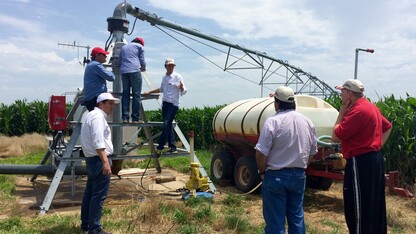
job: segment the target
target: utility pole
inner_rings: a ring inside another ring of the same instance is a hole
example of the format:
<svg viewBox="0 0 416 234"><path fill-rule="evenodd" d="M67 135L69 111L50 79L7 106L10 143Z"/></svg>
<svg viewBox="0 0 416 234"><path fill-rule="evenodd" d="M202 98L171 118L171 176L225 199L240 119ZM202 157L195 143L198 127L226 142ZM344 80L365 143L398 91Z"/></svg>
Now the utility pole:
<svg viewBox="0 0 416 234"><path fill-rule="evenodd" d="M354 75L354 79L357 79L357 73L358 59L358 55L359 51L362 51L370 53L374 53L374 49L366 49L356 48L355 53L355 66Z"/></svg>

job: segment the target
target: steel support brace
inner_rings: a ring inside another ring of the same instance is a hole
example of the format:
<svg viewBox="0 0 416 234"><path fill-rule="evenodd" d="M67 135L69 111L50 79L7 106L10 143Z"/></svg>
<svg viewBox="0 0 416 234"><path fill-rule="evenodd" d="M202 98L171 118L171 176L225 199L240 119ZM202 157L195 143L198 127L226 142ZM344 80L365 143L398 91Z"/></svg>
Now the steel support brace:
<svg viewBox="0 0 416 234"><path fill-rule="evenodd" d="M49 209L49 208L56 193L58 187L61 181L63 175L67 166L70 162L71 161L65 160L61 160L58 167L50 186L46 195L44 199L43 203L40 207L40 215L46 214ZM68 143L65 151L62 158L64 159L69 158L71 157L73 150L80 134L81 128L81 124L77 124L74 129L71 137Z"/></svg>

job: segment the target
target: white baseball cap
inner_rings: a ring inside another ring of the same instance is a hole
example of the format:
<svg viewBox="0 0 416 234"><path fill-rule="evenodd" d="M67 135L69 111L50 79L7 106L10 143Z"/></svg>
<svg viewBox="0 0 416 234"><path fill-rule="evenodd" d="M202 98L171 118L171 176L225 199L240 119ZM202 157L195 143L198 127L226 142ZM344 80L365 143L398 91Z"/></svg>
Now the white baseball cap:
<svg viewBox="0 0 416 234"><path fill-rule="evenodd" d="M292 103L294 103L295 100L294 95L294 90L289 87L285 86L281 86L276 89L274 96L275 97L279 100L283 102Z"/></svg>
<svg viewBox="0 0 416 234"><path fill-rule="evenodd" d="M97 103L107 100L114 100L117 105L120 101L120 99L116 98L110 93L102 93L98 96L97 101Z"/></svg>
<svg viewBox="0 0 416 234"><path fill-rule="evenodd" d="M175 62L173 58L167 58L165 61L165 65L170 65L171 64L175 65Z"/></svg>
<svg viewBox="0 0 416 234"><path fill-rule="evenodd" d="M358 93L363 93L364 91L365 90L363 85L359 80L355 79L348 79L344 84L336 86L335 88L339 90L345 89Z"/></svg>

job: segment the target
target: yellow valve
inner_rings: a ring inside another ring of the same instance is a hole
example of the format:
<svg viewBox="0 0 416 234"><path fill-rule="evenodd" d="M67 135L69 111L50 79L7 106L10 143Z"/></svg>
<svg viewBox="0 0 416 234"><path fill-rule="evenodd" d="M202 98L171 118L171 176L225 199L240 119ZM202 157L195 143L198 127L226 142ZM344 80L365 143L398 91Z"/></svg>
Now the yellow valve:
<svg viewBox="0 0 416 234"><path fill-rule="evenodd" d="M192 162L190 166L191 172L190 178L187 182L186 184L186 188L190 191L195 190L200 190L204 191L208 189L209 185L208 182L208 178L206 177L201 176L199 169L200 164L196 162Z"/></svg>

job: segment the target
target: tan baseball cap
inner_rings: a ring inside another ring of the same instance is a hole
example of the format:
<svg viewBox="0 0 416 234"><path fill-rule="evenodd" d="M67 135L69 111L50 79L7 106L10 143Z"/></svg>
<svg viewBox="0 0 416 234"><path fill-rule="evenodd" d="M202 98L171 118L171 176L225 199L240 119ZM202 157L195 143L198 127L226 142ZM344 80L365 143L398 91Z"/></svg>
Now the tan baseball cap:
<svg viewBox="0 0 416 234"><path fill-rule="evenodd" d="M336 86L335 88L339 90L345 89L358 93L363 93L364 91L365 90L363 85L359 80L355 79L348 79L344 84Z"/></svg>
<svg viewBox="0 0 416 234"><path fill-rule="evenodd" d="M281 86L276 89L274 96L275 97L279 100L283 102L292 103L294 103L295 100L294 95L294 90L289 87L285 86Z"/></svg>
<svg viewBox="0 0 416 234"><path fill-rule="evenodd" d="M165 61L165 65L170 65L171 64L175 65L175 62L173 58L167 58Z"/></svg>

